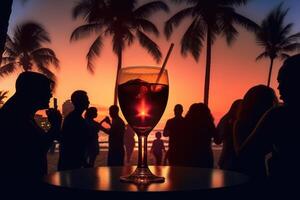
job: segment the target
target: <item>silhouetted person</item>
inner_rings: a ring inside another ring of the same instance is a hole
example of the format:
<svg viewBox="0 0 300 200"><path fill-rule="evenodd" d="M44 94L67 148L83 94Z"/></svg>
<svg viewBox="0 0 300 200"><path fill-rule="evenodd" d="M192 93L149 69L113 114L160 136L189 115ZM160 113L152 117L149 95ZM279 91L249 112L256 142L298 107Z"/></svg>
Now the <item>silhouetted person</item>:
<svg viewBox="0 0 300 200"><path fill-rule="evenodd" d="M272 190L272 192L277 192L284 188L294 192L298 191L298 184L295 184L295 180L298 180L299 176L298 170L300 169L300 164L297 160L300 154L299 145L300 136L299 133L299 118L300 108L299 104L300 100L299 94L300 60L300 53L287 59L283 64L279 71L277 79L279 83L278 90L279 88L280 98L283 100L284 104L268 111L259 122L254 130L246 141L241 147L240 152L242 154L255 151L265 155L270 152L272 152L272 156L270 166L270 176L273 184L279 187L278 190Z"/></svg>
<svg viewBox="0 0 300 200"><path fill-rule="evenodd" d="M171 165L178 165L181 160L181 157L183 157L183 147L184 149L182 142L184 139L184 132L185 134L184 125L185 127L184 121L185 121L183 117L182 116L183 111L183 107L181 104L177 104L174 108L174 114L175 116L167 121L165 127L164 126L163 136L165 137L169 137L169 147L166 156L169 161L170 166Z"/></svg>
<svg viewBox="0 0 300 200"><path fill-rule="evenodd" d="M124 142L126 153L126 159L127 163L130 163L132 154L135 146L135 138L134 140L135 133L132 128L131 128L129 124L127 124L126 127L124 135Z"/></svg>
<svg viewBox="0 0 300 200"><path fill-rule="evenodd" d="M5 184L13 183L9 186L17 187L16 191L19 191L24 188L36 190L35 185L47 172L47 153L54 139L58 137L60 129L62 117L58 110L50 109L47 111L48 119L51 125L50 131L46 132L41 128L40 128L34 119L35 113L39 110L49 108L49 101L52 96L52 90L55 83L44 75L33 72L23 72L18 77L16 81L16 92L3 106L0 111L1 133L0 157L1 159L1 182Z"/></svg>
<svg viewBox="0 0 300 200"><path fill-rule="evenodd" d="M155 164L159 166L160 164L161 166L163 156L163 152L166 152L163 140L161 140L161 136L162 136L161 132L156 132L155 135L156 139L154 141L153 139L152 146L150 151L154 156L155 160Z"/></svg>
<svg viewBox="0 0 300 200"><path fill-rule="evenodd" d="M124 121L120 118L118 114L119 110L118 106L114 105L109 107L109 114L112 119L112 121L107 117L105 118L105 122L109 124L111 128L107 129L103 127L102 130L103 131L109 135L109 147L107 163L108 166L122 166L124 163L124 153L125 155L124 146L124 139L125 125Z"/></svg>
<svg viewBox="0 0 300 200"><path fill-rule="evenodd" d="M101 128L101 124L99 122L95 121L95 119L98 115L97 110L98 109L94 107L90 107L86 110L85 114L85 118L89 129L89 138L87 154L87 161L88 167L93 167L98 154L99 154L99 147L98 134Z"/></svg>
<svg viewBox="0 0 300 200"><path fill-rule="evenodd" d="M235 101L234 101L231 106L228 112L222 117L217 126L218 133L220 138L220 142L224 143L223 144L222 151L219 160L218 164L221 169L232 170L236 169L237 162L237 158L233 143L233 130L242 101L243 100L239 99Z"/></svg>
<svg viewBox="0 0 300 200"><path fill-rule="evenodd" d="M218 136L216 128L214 124L213 117L209 109L205 104L201 103L193 103L190 107L185 117L186 129L184 142L185 144L184 157L182 158L185 166L201 167L208 168L213 168L213 154L211 144L213 138L216 143L220 142L219 141Z"/></svg>
<svg viewBox="0 0 300 200"><path fill-rule="evenodd" d="M74 110L67 115L63 123L61 139L60 144L60 154L58 166L58 170L67 170L81 168L87 166L86 159L86 154L88 150L89 138L89 127L86 121L82 116L83 112L88 108L89 104L89 100L86 92L81 90L76 90L78 91L73 92L71 96L71 100L74 106Z"/></svg>
<svg viewBox="0 0 300 200"><path fill-rule="evenodd" d="M278 103L275 93L273 89L264 85L258 85L249 89L246 93L244 97L236 123L234 129L234 144L237 153L242 144L254 129L259 120L263 115L267 111ZM256 151L252 151L247 154L238 154L238 166L239 170L255 178L263 178L266 176L265 163L265 157Z"/></svg>

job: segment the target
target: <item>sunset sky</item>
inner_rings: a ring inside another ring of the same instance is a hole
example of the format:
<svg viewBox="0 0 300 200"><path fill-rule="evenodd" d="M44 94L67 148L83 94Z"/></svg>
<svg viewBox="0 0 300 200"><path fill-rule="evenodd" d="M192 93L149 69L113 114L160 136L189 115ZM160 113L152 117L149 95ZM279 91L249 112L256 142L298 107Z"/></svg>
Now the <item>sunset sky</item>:
<svg viewBox="0 0 300 200"><path fill-rule="evenodd" d="M58 98L59 105L69 98L73 91L79 89L87 90L91 103L102 108L110 106L113 102L113 95L116 73L117 57L112 53L111 38L106 39L100 56L94 62L96 66L95 74L91 74L87 71L85 58L87 51L95 37L70 43L69 39L72 32L77 26L82 24L81 20L72 21L71 10L77 0L30 0L23 6L19 0L15 0L9 28L10 34L18 23L28 20L33 20L42 24L50 34L52 42L49 46L55 51L61 62L61 69L53 72L57 75L57 88L54 96ZM269 66L269 60L255 61L256 57L263 49L256 45L254 35L239 27L240 35L230 48L223 38L219 37L212 48L212 60L210 94L210 101L209 105L216 121L225 113L235 99L242 98L245 92L252 86L266 83ZM168 42L163 34L163 23L177 11L183 8L185 4L175 5L169 1L165 0L169 5L171 10L169 14L158 12L150 18L158 27L161 33L159 38L150 35L159 45L164 57L172 41L175 46L166 68L169 74L169 82L170 86L168 103L165 114L162 118L160 126L164 124L166 119L173 116L173 108L176 103L181 103L184 107L184 115L192 103L203 101L205 59L205 48L203 49L198 63L190 56L182 57L180 53L180 38L191 21L187 20L178 28L176 29ZM260 24L262 18L273 8L279 4L282 0L253 0L245 7L236 8L239 12ZM141 65L152 66L157 64L147 52L136 43L123 51L123 66L134 66ZM286 22L293 22L295 26L292 33L300 31L300 4L298 0L284 0L284 7L290 7ZM0 90L9 90L11 96L14 91L14 83L18 73L0 79ZM277 86L276 77L281 60L275 62L271 85L275 90ZM141 0L140 4L147 1Z"/></svg>

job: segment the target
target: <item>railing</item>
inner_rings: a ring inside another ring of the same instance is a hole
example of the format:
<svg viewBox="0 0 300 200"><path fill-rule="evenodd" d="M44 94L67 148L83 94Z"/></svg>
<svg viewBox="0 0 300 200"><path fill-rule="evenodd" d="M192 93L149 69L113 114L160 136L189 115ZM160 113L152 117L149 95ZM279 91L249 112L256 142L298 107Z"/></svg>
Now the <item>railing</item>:
<svg viewBox="0 0 300 200"><path fill-rule="evenodd" d="M108 149L108 145L109 147L108 141L99 141L99 146L101 151L102 150L107 151ZM220 150L222 149L222 145L217 145L213 143L212 144L212 149L215 150ZM57 152L59 147L59 143L56 141L55 140L54 148L54 150L52 146L52 152ZM165 148L168 149L169 144L168 140L163 140L164 142ZM148 149L150 150L152 145L152 141L148 141ZM135 142L135 147L136 151L138 147L138 143L136 140Z"/></svg>

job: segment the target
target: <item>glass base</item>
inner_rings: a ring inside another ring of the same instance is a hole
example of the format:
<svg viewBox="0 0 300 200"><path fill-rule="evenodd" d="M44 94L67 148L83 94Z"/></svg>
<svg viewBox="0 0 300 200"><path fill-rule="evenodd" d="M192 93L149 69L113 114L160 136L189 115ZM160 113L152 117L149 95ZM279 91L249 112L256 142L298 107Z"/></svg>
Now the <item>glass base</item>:
<svg viewBox="0 0 300 200"><path fill-rule="evenodd" d="M151 172L149 168L136 168L134 172L131 175L127 176L121 176L120 179L122 182L139 184L143 184L158 183L162 183L166 180L165 179L164 177L160 177L155 175Z"/></svg>

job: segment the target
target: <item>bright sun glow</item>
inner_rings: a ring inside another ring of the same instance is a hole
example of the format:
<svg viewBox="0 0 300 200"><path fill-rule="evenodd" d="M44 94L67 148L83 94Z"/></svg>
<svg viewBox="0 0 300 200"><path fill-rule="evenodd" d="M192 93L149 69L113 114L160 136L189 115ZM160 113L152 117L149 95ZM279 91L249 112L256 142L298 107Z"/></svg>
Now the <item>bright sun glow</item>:
<svg viewBox="0 0 300 200"><path fill-rule="evenodd" d="M150 108L151 107L147 105L144 99L143 99L139 105L137 107L137 115L135 115L143 120L148 117L150 117L149 112Z"/></svg>

